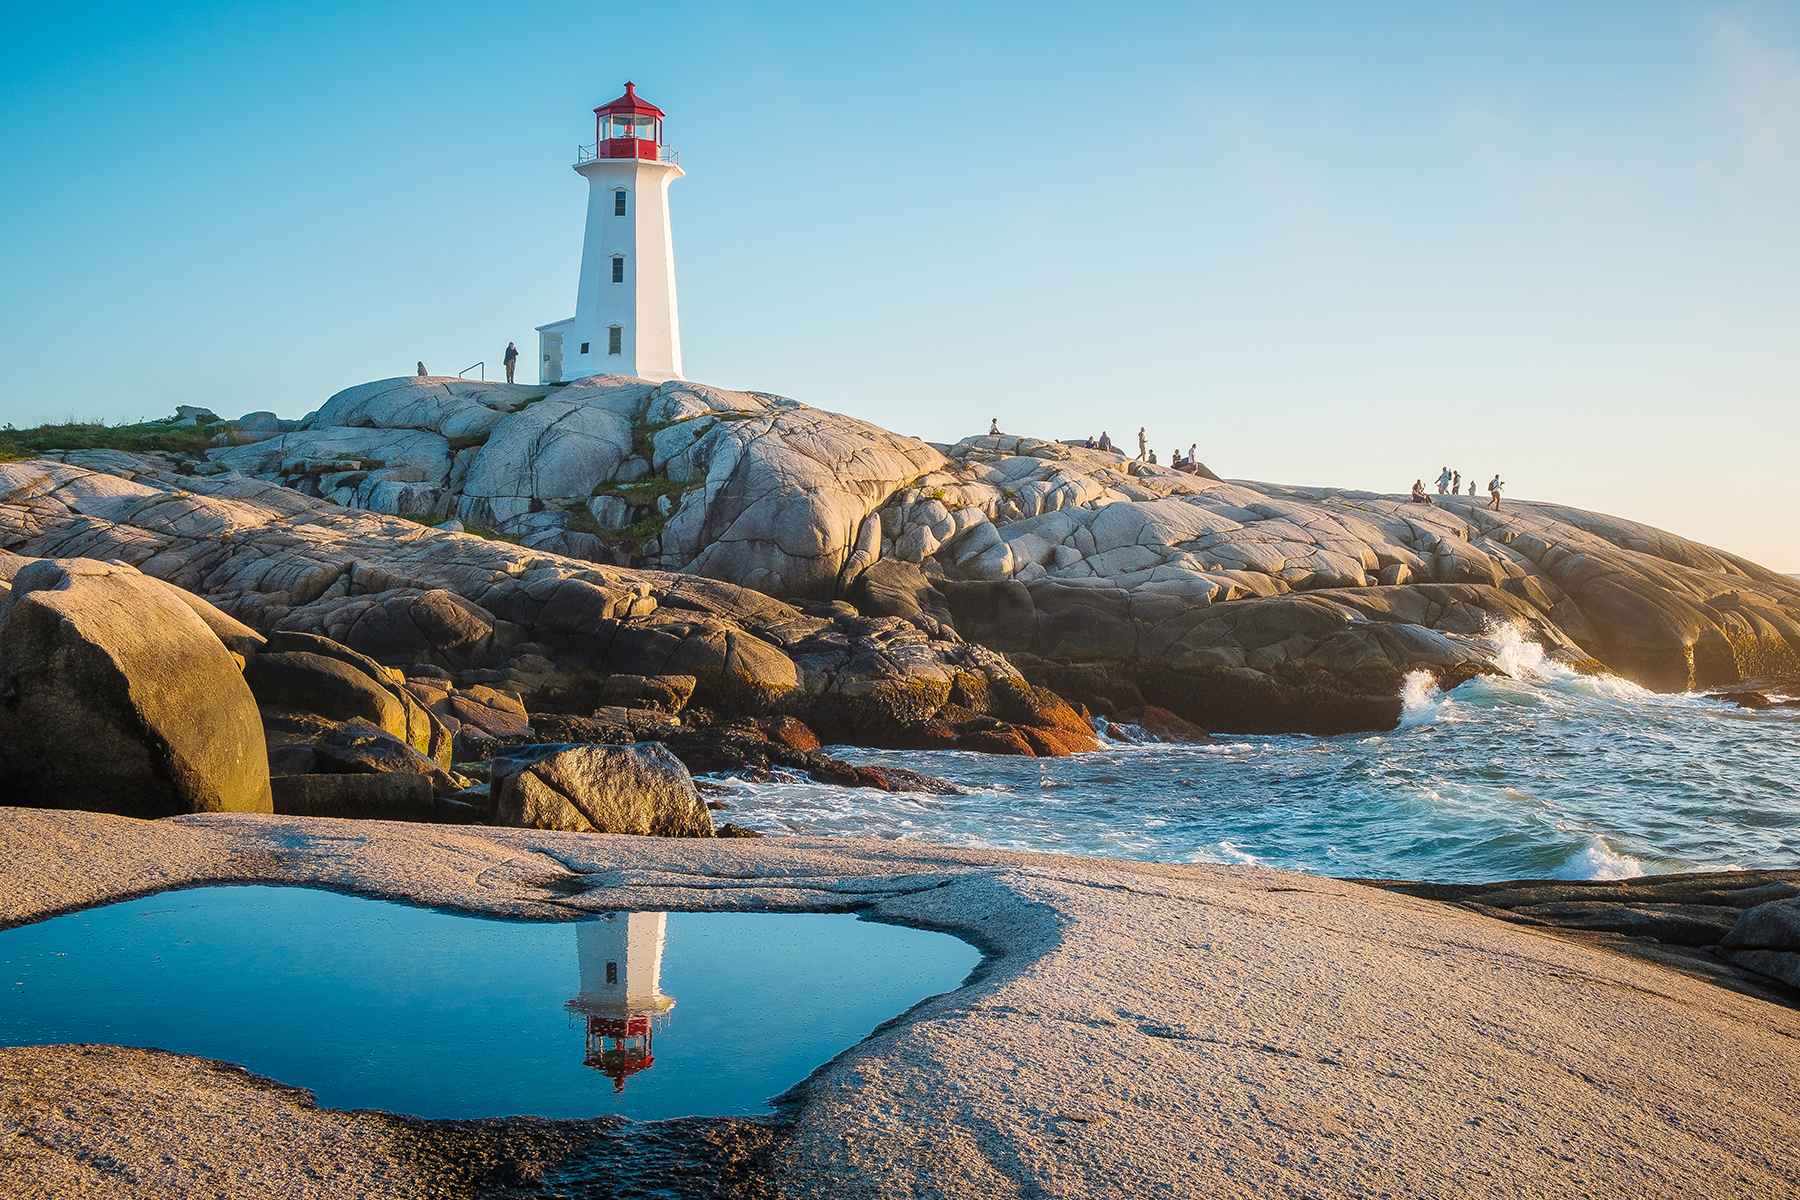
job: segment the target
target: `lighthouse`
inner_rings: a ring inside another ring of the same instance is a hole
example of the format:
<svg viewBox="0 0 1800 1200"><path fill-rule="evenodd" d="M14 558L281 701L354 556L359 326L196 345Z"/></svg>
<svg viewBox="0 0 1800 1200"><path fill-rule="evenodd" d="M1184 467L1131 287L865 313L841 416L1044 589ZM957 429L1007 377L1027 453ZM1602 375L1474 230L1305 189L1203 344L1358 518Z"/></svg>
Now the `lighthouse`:
<svg viewBox="0 0 1800 1200"><path fill-rule="evenodd" d="M675 1001L660 991L660 972L666 938L666 912L629 912L608 915L576 926L580 991L565 1007L586 1019L585 1063L613 1079L615 1091L622 1091L627 1077L653 1065L652 1045L654 1021L674 1007Z"/></svg>
<svg viewBox="0 0 1800 1200"><path fill-rule="evenodd" d="M540 326L540 381L554 383L599 374L626 374L658 382L683 378L668 192L671 183L683 175L676 153L663 144L664 111L638 96L634 84L628 80L620 97L595 109L595 143L579 147L573 168L590 186L574 317Z"/></svg>

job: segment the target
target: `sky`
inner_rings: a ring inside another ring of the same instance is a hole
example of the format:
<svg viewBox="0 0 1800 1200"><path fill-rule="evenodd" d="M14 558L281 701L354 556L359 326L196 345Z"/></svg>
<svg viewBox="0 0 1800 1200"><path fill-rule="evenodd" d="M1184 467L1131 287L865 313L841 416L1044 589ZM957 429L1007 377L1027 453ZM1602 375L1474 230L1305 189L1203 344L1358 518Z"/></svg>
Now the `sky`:
<svg viewBox="0 0 1800 1200"><path fill-rule="evenodd" d="M686 370L693 380L780 393L937 441L986 430L1131 439L1142 424L1161 455L1197 442L1202 460L1227 477L1398 491L1448 465L1482 482L1498 470L1518 498L1555 500L1639 519L1800 572L1800 11L1795 3L1165 4L655 5L416 3L89 4L76 1L13 17L0 57L1 420L143 419L183 404L299 416L355 382L497 360L510 338L535 362L535 327L573 312L586 183L568 169L599 105L630 79L668 114L665 134L688 172L671 194Z"/></svg>

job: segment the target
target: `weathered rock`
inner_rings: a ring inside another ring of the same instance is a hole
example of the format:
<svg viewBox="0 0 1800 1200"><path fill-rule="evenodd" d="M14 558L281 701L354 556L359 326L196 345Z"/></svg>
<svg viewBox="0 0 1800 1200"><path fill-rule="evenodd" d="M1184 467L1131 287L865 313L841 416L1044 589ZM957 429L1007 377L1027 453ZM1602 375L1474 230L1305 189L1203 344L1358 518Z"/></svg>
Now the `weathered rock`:
<svg viewBox="0 0 1800 1200"><path fill-rule="evenodd" d="M191 812L269 812L271 803L265 743L256 707L233 656L179 590L122 565L82 560L45 560L20 566L13 574L0 618L0 790L13 805L93 809L149 818Z"/></svg>
<svg viewBox="0 0 1800 1200"><path fill-rule="evenodd" d="M493 759L491 790L497 823L541 829L683 837L713 837L711 814L701 801L686 768L665 747L651 743L622 746L590 745L524 747Z"/></svg>
<svg viewBox="0 0 1800 1200"><path fill-rule="evenodd" d="M601 704L629 707L648 707L671 713L679 713L692 697L697 681L693 675L669 675L649 676L622 674L608 677L600 688Z"/></svg>
<svg viewBox="0 0 1800 1200"><path fill-rule="evenodd" d="M1755 870L1654 875L1618 881L1522 880L1473 885L1381 881L1374 885L1430 899L1462 904L1486 914L1555 931L1570 938L1599 940L1614 949L1779 1003L1800 1006L1800 871Z"/></svg>
<svg viewBox="0 0 1800 1200"><path fill-rule="evenodd" d="M282 815L384 820L430 821L441 820L431 779L421 774L385 774L358 772L276 776L273 780L274 810Z"/></svg>
<svg viewBox="0 0 1800 1200"><path fill-rule="evenodd" d="M337 722L364 720L389 734L441 766L447 766L451 757L451 733L404 686L404 675L324 636L283 629L271 635L266 648L252 660L245 674L266 718L271 713L305 713Z"/></svg>
<svg viewBox="0 0 1800 1200"><path fill-rule="evenodd" d="M1140 730L1152 740L1163 742L1199 743L1212 740L1211 735L1204 729L1163 708L1153 705L1146 705L1140 708L1121 713L1120 720Z"/></svg>
<svg viewBox="0 0 1800 1200"><path fill-rule="evenodd" d="M1722 944L1732 961L1793 988L1800 989L1800 898L1787 898L1770 901L1744 911L1724 938Z"/></svg>
<svg viewBox="0 0 1800 1200"><path fill-rule="evenodd" d="M450 796L468 786L468 780L449 771L389 733L363 720L351 720L331 730L313 744L314 773L375 774L418 774L428 779L438 794Z"/></svg>

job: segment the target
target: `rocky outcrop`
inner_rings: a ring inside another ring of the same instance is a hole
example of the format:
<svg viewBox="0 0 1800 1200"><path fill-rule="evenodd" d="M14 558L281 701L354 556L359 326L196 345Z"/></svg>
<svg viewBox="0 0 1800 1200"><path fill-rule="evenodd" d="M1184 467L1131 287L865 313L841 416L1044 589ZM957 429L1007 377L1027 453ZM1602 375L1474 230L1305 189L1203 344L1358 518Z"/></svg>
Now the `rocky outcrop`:
<svg viewBox="0 0 1800 1200"><path fill-rule="evenodd" d="M1517 880L1475 885L1374 881L1370 885L1457 905L1498 919L1529 925L1655 963L1779 1004L1800 1007L1800 870L1739 870L1655 875L1616 881Z"/></svg>
<svg viewBox="0 0 1800 1200"><path fill-rule="evenodd" d="M802 609L746 588L705 578L600 566L487 538L435 530L403 519L350 510L239 474L191 475L167 457L87 452L0 465L0 548L124 561L203 596L270 637L250 675L271 709L304 686L304 707L332 703L335 712L372 721L436 760L435 743L420 744L419 701L412 688L376 676L385 667L402 668L409 683L445 678L470 697L478 685L521 698L535 711L585 713L601 702L609 677L692 677L691 703L726 717L789 714L801 717L827 738L900 745L920 731L993 718L1004 726L1033 721L1056 737L1015 739L1036 752L1080 742L1064 710L993 709L1026 685L1000 654L954 637L936 637L905 619L862 616L846 604L821 603ZM356 662L320 647L323 639L340 643Z"/></svg>
<svg viewBox="0 0 1800 1200"><path fill-rule="evenodd" d="M650 742L625 746L591 745L528 746L511 750L492 760L491 794L495 821L500 824L569 832L593 832L674 837L712 837L712 819L684 765L664 747Z"/></svg>
<svg viewBox="0 0 1800 1200"><path fill-rule="evenodd" d="M1769 1199L1800 1192L1800 1014L1590 943L1347 882L1255 868L1157 864L803 836L737 841L599 838L549 832L206 816L145 824L87 814L0 810L0 924L14 924L163 887L246 881L309 885L508 918L564 920L625 909L837 911L953 933L982 947L983 963L962 986L896 1015L783 1095L771 1193L799 1198L1168 1197L1359 1196ZM700 1164L663 1186L619 1187L623 1169L593 1151L588 1122L414 1122L317 1106L303 1093L207 1060L96 1046L0 1047L0 1099L20 1152L0 1155L0 1194L163 1197L191 1190L197 1177L219 1196L330 1195L687 1194L688 1186L755 1198L715 1164ZM514 1155L578 1129L571 1162L495 1177ZM629 1123L623 1135L641 1147L665 1123Z"/></svg>
<svg viewBox="0 0 1800 1200"><path fill-rule="evenodd" d="M759 780L777 777L777 773L799 774L825 784L919 794L956 794L960 789L945 780L903 768L857 765L825 753L815 732L792 716L742 719L717 724L676 721L654 710L600 709L588 717L549 716L538 719L545 736L559 741L620 745L652 740L668 748L692 774L724 773Z"/></svg>
<svg viewBox="0 0 1800 1200"><path fill-rule="evenodd" d="M1400 679L1420 669L1447 683L1500 666L1492 629L1513 623L1569 661L1608 669L1660 689L1687 689L1800 673L1800 586L1749 562L1635 523L1554 505L1512 503L1499 513L1466 496L1420 505L1369 493L1221 480L1206 469L1176 470L1067 442L998 434L935 447L850 418L763 394L603 376L554 389L403 379L364 385L335 396L295 434L214 452L213 470L229 466L361 509L464 520L538 548L604 562L653 566L729 581L792 599L850 598L866 612L903 618L933 638L954 632L1012 654L1034 679L1095 705L1153 705L1220 729L1356 729L1391 723Z"/></svg>
<svg viewBox="0 0 1800 1200"><path fill-rule="evenodd" d="M239 662L213 629L235 630L238 624L197 598L121 564L76 560L25 561L7 557L5 594L0 597L0 789L9 804L92 809L146 818L196 812L269 812L272 806L265 743L253 697L239 672Z"/></svg>
<svg viewBox="0 0 1800 1200"><path fill-rule="evenodd" d="M1742 912L1723 939L1722 946L1725 954L1737 965L1777 980L1800 994L1800 877L1796 879L1784 897L1774 898Z"/></svg>
<svg viewBox="0 0 1800 1200"><path fill-rule="evenodd" d="M1024 438L983 436L950 448L948 469L923 476L882 506L884 570L867 571L852 596L872 610L951 624L964 635L1005 650L1035 678L1097 705L1159 704L1218 730L1352 729L1392 723L1401 678L1424 669L1446 684L1497 667L1496 629L1511 625L1569 662L1605 668L1658 688L1678 689L1800 671L1800 593L1791 580L1738 558L1638 524L1552 505L1509 503L1502 512L1463 497L1421 506L1374 494L1223 481L1126 460L1117 454Z"/></svg>
<svg viewBox="0 0 1800 1200"><path fill-rule="evenodd" d="M626 377L597 377L554 388L401 377L353 387L331 398L300 430L210 452L215 465L285 484L348 507L435 520L450 517L537 548L605 562L628 562L729 580L781 596L829 598L840 590L840 581L873 561L880 528L870 515L895 489L944 460L928 445L856 420L760 393L736 392L679 381L657 386Z"/></svg>

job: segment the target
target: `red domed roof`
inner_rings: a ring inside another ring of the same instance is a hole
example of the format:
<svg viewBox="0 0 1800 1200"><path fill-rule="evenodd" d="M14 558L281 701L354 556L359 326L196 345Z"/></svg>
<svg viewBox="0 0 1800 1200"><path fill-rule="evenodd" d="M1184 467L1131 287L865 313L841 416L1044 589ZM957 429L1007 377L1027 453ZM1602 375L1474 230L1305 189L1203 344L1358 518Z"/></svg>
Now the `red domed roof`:
<svg viewBox="0 0 1800 1200"><path fill-rule="evenodd" d="M666 115L662 110L637 96L634 83L628 80L624 85L625 91L623 95L610 102L595 109L596 115L645 115L661 118Z"/></svg>

